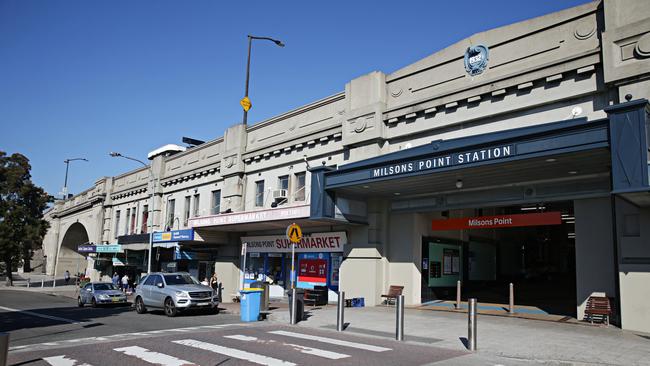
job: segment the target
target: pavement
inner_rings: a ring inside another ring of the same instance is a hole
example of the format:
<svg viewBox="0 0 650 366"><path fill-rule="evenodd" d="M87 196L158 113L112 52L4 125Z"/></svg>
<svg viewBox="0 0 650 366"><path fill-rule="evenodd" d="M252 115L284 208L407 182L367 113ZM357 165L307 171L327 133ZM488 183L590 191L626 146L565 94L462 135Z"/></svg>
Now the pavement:
<svg viewBox="0 0 650 366"><path fill-rule="evenodd" d="M650 334L637 334L619 329L613 326L597 325L577 321L571 322L544 321L507 316L498 316L478 313L477 352L468 352L466 348L467 326L467 314L461 310L455 311L441 311L433 307L405 308L405 341L400 343L414 346L433 347L439 351L428 361L448 365L520 365L524 364L545 365L650 365ZM385 306L354 308L345 308L346 330L341 333L336 331L336 304L320 307L305 307L306 319L291 328L298 332L327 332L337 337L361 337L374 341L394 341L395 334L396 310L394 306ZM271 309L266 314L267 321L254 324L258 326L286 326L290 323L287 300L271 301ZM66 297L76 297L74 286L58 286L48 289L18 287L23 291L45 292ZM222 313L236 316L239 312L239 304L222 304ZM249 336L261 339L259 334ZM439 350L452 352L447 354Z"/></svg>

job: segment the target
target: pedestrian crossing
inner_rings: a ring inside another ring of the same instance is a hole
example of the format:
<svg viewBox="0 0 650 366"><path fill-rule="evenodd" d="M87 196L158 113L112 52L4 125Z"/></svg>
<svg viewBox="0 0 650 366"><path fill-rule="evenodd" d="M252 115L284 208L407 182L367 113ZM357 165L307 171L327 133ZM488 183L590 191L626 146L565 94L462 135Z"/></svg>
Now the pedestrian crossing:
<svg viewBox="0 0 650 366"><path fill-rule="evenodd" d="M154 346L142 344L111 348L104 351L101 358L90 358L88 354L77 355L63 354L41 358L48 364L54 366L102 366L105 359L111 359L121 365L141 364L145 365L178 366L198 366L210 359L209 364L220 363L218 357L265 366L295 366L301 364L315 365L320 364L329 365L331 361L344 360L391 351L391 348L353 341L292 331L267 329L254 335L246 335L236 331L232 334L221 334L204 339L187 334L178 334L181 339L170 339L155 342ZM344 353L346 349L355 350L357 354ZM103 360L93 364L87 362L98 359ZM181 350L171 345L182 346ZM117 353L122 356L117 362ZM330 347L335 349L324 349Z"/></svg>

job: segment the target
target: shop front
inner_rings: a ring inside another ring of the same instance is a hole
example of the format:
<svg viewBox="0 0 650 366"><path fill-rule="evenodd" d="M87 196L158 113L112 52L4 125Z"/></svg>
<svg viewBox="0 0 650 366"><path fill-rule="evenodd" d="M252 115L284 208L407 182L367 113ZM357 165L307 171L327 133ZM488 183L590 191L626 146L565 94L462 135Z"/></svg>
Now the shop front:
<svg viewBox="0 0 650 366"><path fill-rule="evenodd" d="M347 243L347 233L342 232L326 232L305 234L301 240L295 247L295 264L296 274L292 276L291 270L292 252L292 245L285 235L247 236L241 238L242 245L246 246L244 281L247 285L254 281L265 281L271 284L271 296L280 297L284 295L284 290L291 288L292 279L297 288L312 289L316 286L324 286L334 292L338 291L339 279L339 270L343 257L344 247Z"/></svg>
<svg viewBox="0 0 650 366"><path fill-rule="evenodd" d="M176 230L165 232L157 232L153 234L153 247L154 263L157 269L164 272L176 272L180 271L187 272L200 281L202 281L210 278L214 272L214 264L218 254L218 248L201 241L195 241L195 234L193 229L187 229L185 230Z"/></svg>

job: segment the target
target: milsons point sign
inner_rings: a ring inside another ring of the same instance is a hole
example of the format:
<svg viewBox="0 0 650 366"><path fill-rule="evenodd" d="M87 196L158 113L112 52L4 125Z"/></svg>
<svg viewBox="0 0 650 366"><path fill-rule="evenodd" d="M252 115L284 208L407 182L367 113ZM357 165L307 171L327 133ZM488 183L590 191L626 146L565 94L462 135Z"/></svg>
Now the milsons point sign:
<svg viewBox="0 0 650 366"><path fill-rule="evenodd" d="M376 178L425 171L485 161L504 158L515 154L513 145L506 145L504 146L492 147L464 152L454 153L417 160L400 163L396 163L385 166L371 169L371 178Z"/></svg>

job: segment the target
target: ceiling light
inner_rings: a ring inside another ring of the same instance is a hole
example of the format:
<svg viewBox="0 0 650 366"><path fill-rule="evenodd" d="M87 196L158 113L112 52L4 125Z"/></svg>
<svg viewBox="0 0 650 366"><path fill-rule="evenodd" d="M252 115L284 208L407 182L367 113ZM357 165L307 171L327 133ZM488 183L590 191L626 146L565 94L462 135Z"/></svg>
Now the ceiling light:
<svg viewBox="0 0 650 366"><path fill-rule="evenodd" d="M370 187L368 185L364 185L363 188L367 189Z"/></svg>
<svg viewBox="0 0 650 366"><path fill-rule="evenodd" d="M399 192L395 192L394 194L395 196L399 196L401 194Z"/></svg>
<svg viewBox="0 0 650 366"><path fill-rule="evenodd" d="M578 171L572 170L573 171L568 171L568 174L574 175L578 173Z"/></svg>
<svg viewBox="0 0 650 366"><path fill-rule="evenodd" d="M542 205L543 206L537 206L525 207L521 207L520 210L523 211L541 210L545 209L546 207Z"/></svg>
<svg viewBox="0 0 650 366"><path fill-rule="evenodd" d="M549 158L544 161L551 163L549 162L555 162L558 160L554 158Z"/></svg>
<svg viewBox="0 0 650 366"><path fill-rule="evenodd" d="M460 179L458 179L455 184L456 188L461 189L463 186L463 181Z"/></svg>

